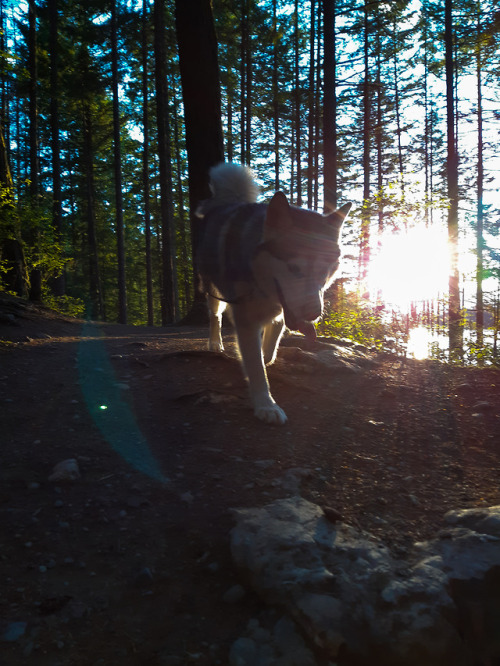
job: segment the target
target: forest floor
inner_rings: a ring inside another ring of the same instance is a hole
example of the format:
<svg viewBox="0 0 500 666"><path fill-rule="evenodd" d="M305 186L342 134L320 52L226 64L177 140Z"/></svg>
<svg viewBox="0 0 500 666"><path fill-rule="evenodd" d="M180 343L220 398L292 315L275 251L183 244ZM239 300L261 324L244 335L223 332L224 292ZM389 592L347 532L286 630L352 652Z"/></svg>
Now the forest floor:
<svg viewBox="0 0 500 666"><path fill-rule="evenodd" d="M435 537L448 510L500 504L500 370L457 367L360 352L355 365L331 368L296 350L302 345L300 336L288 336L269 375L274 397L290 417L286 426L269 426L256 420L249 408L230 328L225 333L227 356L206 352L206 331L201 328L156 328L85 324L0 294L0 579L0 662L6 666L115 665L228 664L228 650L252 618L270 622L275 611L266 609L232 565L228 538L234 522L231 508L261 506L296 492L322 506L333 508L346 522L372 532L403 558L413 541ZM73 480L49 480L56 464L75 458L81 475Z"/></svg>

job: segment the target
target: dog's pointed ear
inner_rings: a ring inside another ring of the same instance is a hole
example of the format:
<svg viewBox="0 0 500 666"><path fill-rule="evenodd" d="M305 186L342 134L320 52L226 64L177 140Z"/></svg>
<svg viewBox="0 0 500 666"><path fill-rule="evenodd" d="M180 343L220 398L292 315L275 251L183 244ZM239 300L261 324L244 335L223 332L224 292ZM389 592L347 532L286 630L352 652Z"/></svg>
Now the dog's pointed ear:
<svg viewBox="0 0 500 666"><path fill-rule="evenodd" d="M291 226L290 211L289 203L286 196L283 192L280 191L275 193L267 207L264 234L265 239L274 236L276 232L284 232Z"/></svg>
<svg viewBox="0 0 500 666"><path fill-rule="evenodd" d="M326 219L329 223L337 225L340 228L348 214L352 206L351 202L345 204L340 208L326 216Z"/></svg>

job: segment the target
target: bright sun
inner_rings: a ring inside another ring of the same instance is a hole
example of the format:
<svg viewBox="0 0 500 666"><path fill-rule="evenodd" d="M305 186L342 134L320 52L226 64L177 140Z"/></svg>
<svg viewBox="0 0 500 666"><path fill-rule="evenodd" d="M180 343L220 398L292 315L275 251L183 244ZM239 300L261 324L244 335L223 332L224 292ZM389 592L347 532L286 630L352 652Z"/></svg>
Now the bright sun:
<svg viewBox="0 0 500 666"><path fill-rule="evenodd" d="M380 238L380 252L373 258L369 271L368 278L371 294L378 295L387 304L405 311L412 302L420 302L436 298L440 294L446 293L448 288L449 260L447 237L445 230L434 227L417 227L404 232L383 234Z"/></svg>

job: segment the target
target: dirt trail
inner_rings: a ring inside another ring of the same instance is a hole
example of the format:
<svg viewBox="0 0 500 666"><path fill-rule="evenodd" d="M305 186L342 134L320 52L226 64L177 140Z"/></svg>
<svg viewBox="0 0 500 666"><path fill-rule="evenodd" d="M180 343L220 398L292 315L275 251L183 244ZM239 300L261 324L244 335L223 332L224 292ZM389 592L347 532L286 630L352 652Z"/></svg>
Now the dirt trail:
<svg viewBox="0 0 500 666"><path fill-rule="evenodd" d="M334 364L329 346L297 348L304 343L298 335L287 338L269 375L274 396L290 417L286 426L274 427L255 421L248 405L231 331L226 331L227 357L205 352L205 330L194 328L156 329L114 325L90 326L35 307L0 298L0 390L1 428L0 545L3 592L0 602L1 664L73 665L226 664L230 644L241 635L250 618L272 615L250 591L233 604L223 597L240 579L230 560L229 543L233 507L260 505L299 492L307 499L339 512L345 521L374 533L403 556L411 542L436 535L446 510L500 504L500 374L498 370L448 368L440 364L374 356L348 348L344 359ZM57 462L76 458L81 476L67 483L47 480Z"/></svg>

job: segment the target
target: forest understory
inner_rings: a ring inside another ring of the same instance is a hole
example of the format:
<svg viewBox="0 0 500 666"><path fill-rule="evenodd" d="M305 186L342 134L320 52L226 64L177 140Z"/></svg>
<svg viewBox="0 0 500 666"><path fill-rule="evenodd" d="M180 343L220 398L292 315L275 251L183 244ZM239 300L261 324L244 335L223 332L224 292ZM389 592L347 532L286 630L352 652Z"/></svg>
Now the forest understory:
<svg viewBox="0 0 500 666"><path fill-rule="evenodd" d="M450 509L500 505L500 373L498 369L450 366L433 361L416 361L359 350L356 363L335 368L316 364L299 336L287 336L269 376L275 398L290 416L287 425L273 427L255 420L248 405L231 329L225 330L226 356L206 352L204 328L153 328L87 323L3 295L0 301L0 399L2 406L0 561L3 592L0 602L0 661L7 666L108 665L227 664L229 648L254 617L265 627L280 611L264 607L232 564L229 545L233 508L259 506L296 493L339 514L342 520L376 535L402 558L413 542L433 538L444 525L443 516ZM75 458L80 474L72 480L49 480L57 463ZM236 598L227 592L241 584L246 592Z"/></svg>

